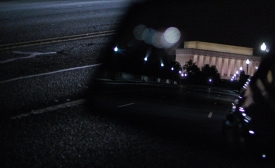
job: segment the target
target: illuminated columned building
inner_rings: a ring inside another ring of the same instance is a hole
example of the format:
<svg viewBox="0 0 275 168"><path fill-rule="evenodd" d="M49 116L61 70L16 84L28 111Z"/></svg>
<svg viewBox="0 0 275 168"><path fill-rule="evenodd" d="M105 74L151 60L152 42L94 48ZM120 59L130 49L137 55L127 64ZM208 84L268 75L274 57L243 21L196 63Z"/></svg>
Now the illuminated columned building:
<svg viewBox="0 0 275 168"><path fill-rule="evenodd" d="M242 68L246 73L244 74L253 75L259 65L261 57L253 56L253 48L235 46L219 44L205 42L193 41L183 43L185 44L183 49L176 49L176 61L180 63L183 67L188 60L193 60L199 68L203 67L205 64L209 64L210 66L215 65L217 69L220 74L222 79L229 79L238 71ZM246 63L247 60L249 60L249 64ZM248 67L248 72L246 71Z"/></svg>

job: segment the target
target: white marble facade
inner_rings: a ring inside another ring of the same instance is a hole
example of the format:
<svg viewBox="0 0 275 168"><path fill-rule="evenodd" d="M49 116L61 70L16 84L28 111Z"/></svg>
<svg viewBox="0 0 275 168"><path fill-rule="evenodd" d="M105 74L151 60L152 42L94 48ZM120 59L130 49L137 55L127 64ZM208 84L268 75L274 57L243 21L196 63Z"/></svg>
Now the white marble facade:
<svg viewBox="0 0 275 168"><path fill-rule="evenodd" d="M220 74L222 79L231 79L231 77L237 72L235 71L240 71L241 66L245 73L245 74L252 75L253 75L259 65L261 57L257 57L252 55L245 55L233 53L229 53L213 51L205 50L190 48L185 48L183 49L177 49L176 52L176 61L180 63L183 66L186 62L190 60L190 59L194 61L199 68L203 67L205 64L209 64L210 66L215 65L217 69ZM247 67L246 61L247 59L250 61L249 65ZM247 73L247 68L248 67L248 71Z"/></svg>

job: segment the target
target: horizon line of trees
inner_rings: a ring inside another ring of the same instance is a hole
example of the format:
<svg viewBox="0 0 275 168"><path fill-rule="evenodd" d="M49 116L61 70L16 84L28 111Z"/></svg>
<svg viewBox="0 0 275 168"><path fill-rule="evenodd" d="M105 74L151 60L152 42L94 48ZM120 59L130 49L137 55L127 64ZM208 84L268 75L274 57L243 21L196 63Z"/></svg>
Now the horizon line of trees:
<svg viewBox="0 0 275 168"><path fill-rule="evenodd" d="M187 74L186 80L188 83L197 84L217 83L218 83L221 81L221 77L215 65L210 66L209 64L205 64L201 69L195 64L197 63L192 61L194 60L189 59L191 60L187 61L183 67L184 72Z"/></svg>

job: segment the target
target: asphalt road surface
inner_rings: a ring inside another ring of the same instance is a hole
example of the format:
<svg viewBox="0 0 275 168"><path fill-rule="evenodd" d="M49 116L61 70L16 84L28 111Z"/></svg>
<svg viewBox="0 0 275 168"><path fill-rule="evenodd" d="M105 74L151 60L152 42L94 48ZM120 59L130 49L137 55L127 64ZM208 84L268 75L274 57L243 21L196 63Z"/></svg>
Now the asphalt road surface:
<svg viewBox="0 0 275 168"><path fill-rule="evenodd" d="M86 103L80 101L61 106L42 109L11 117L1 124L2 163L3 167L127 167L270 167L274 165L274 159L272 158L262 160L251 154L228 150L222 143L221 132L222 123L231 101L235 99L237 95L229 90L205 87L183 86L174 86L159 84L125 83L117 81L101 83L97 95L92 96Z"/></svg>
<svg viewBox="0 0 275 168"><path fill-rule="evenodd" d="M121 0L109 1L53 1L32 0L23 2L13 1L1 2L0 13L0 23L1 27L0 36L0 98L1 102L0 111L10 111L7 115L21 113L26 110L33 109L43 106L48 106L68 99L72 100L76 97L82 97L89 85L89 80L93 74L96 67L101 63L97 60L102 53L104 48L116 32L116 28L128 5L128 1Z"/></svg>

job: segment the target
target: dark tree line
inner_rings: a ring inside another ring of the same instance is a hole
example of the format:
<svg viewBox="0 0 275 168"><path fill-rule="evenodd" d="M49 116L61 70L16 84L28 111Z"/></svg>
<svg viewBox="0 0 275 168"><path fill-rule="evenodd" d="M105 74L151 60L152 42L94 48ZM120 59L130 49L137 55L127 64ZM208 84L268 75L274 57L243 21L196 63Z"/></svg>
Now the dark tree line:
<svg viewBox="0 0 275 168"><path fill-rule="evenodd" d="M188 60L183 67L183 69L187 75L186 80L186 82L193 84L204 84L215 83L219 83L220 81L220 74L219 74L217 69L215 65L210 66L209 64L205 64L201 69L196 65L196 63L191 60Z"/></svg>

